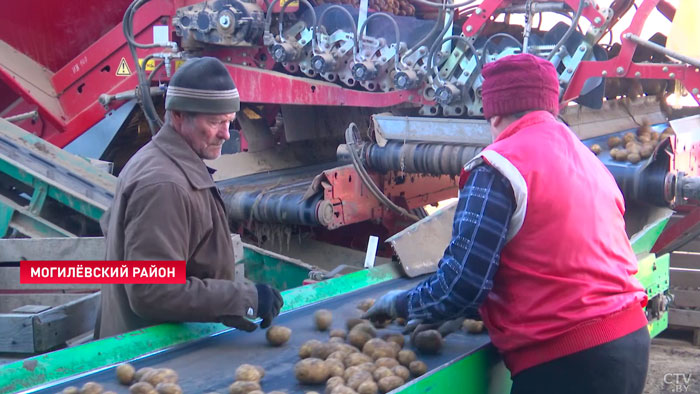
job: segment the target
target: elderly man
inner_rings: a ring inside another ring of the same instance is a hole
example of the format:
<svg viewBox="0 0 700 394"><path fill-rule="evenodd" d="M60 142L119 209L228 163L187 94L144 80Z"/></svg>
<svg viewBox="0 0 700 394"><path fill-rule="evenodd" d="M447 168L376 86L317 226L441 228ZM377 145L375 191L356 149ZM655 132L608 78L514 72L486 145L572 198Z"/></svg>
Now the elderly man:
<svg viewBox="0 0 700 394"><path fill-rule="evenodd" d="M623 196L608 170L565 125L557 121L559 90L558 75L550 62L528 54L505 57L484 67L482 92L484 113L492 128L494 142L466 166L460 181L460 196L454 219L453 235L435 274L412 290L390 292L378 300L365 316L376 319L399 316L431 323L462 317L475 317L480 313L494 345L502 354L513 379L512 393L639 393L643 391L648 362L649 338L645 313L646 293L633 275L636 271L636 260L625 232Z"/></svg>
<svg viewBox="0 0 700 394"><path fill-rule="evenodd" d="M225 66L215 58L206 57L188 60L172 77L166 96L166 122L153 139L133 156L120 174L113 204L100 221L107 241L107 260L185 260L187 280L185 284L154 284L104 285L102 291L101 311L96 328L96 337L107 337L163 322L219 322L248 331L255 330L256 326L250 319L262 317L261 327L266 328L277 315L283 303L280 293L268 285L251 283L242 278L234 278L234 259L231 235L223 202L211 176L212 170L205 165L202 159L216 159L221 153L222 145L229 137L229 126L240 107L238 91Z"/></svg>

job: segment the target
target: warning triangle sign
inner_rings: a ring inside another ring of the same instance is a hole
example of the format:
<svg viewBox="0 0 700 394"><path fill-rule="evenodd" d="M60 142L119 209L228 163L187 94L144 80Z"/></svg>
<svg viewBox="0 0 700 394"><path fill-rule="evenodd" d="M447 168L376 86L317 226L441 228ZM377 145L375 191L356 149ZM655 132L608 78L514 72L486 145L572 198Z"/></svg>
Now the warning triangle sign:
<svg viewBox="0 0 700 394"><path fill-rule="evenodd" d="M129 67L124 57L122 57L116 72L117 77L118 76L130 76L131 72Z"/></svg>

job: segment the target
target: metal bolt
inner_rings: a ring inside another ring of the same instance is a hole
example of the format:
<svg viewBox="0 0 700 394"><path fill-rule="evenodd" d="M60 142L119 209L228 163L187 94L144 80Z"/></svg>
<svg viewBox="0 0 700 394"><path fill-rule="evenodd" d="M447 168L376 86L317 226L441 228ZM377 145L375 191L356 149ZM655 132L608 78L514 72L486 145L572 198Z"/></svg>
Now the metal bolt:
<svg viewBox="0 0 700 394"><path fill-rule="evenodd" d="M579 51L584 52L586 51L586 47L582 45L582 46L579 47Z"/></svg>
<svg viewBox="0 0 700 394"><path fill-rule="evenodd" d="M594 21L596 25L597 24L600 24L602 20L601 19L600 17L595 17Z"/></svg>
<svg viewBox="0 0 700 394"><path fill-rule="evenodd" d="M640 78L641 76L641 72L637 71L635 74L635 76L636 78Z"/></svg>
<svg viewBox="0 0 700 394"><path fill-rule="evenodd" d="M219 19L219 24L224 28L228 28L230 25L230 19L228 15L222 15Z"/></svg>
<svg viewBox="0 0 700 394"><path fill-rule="evenodd" d="M230 57L226 57L226 61L229 62L231 62L232 58Z"/></svg>
<svg viewBox="0 0 700 394"><path fill-rule="evenodd" d="M466 28L467 33L468 32L471 32L473 29L474 28L470 25L469 24Z"/></svg>
<svg viewBox="0 0 700 394"><path fill-rule="evenodd" d="M670 73L669 76L671 79L674 79L676 75L674 74L676 73Z"/></svg>
<svg viewBox="0 0 700 394"><path fill-rule="evenodd" d="M602 76L607 76L608 72L605 70L602 71Z"/></svg>
<svg viewBox="0 0 700 394"><path fill-rule="evenodd" d="M464 71L463 73L463 77L464 75L465 77L470 75L468 71Z"/></svg>
<svg viewBox="0 0 700 394"><path fill-rule="evenodd" d="M692 91L693 94L696 95L700 93L700 90L697 88L693 88Z"/></svg>
<svg viewBox="0 0 700 394"><path fill-rule="evenodd" d="M623 74L625 70L623 70L625 69L621 66L616 69L617 74Z"/></svg>
<svg viewBox="0 0 700 394"><path fill-rule="evenodd" d="M663 67L662 71L664 72L668 72L669 70L669 68L665 66L666 67Z"/></svg>
<svg viewBox="0 0 700 394"><path fill-rule="evenodd" d="M414 99L413 95L409 95L408 98L409 101L412 101Z"/></svg>
<svg viewBox="0 0 700 394"><path fill-rule="evenodd" d="M566 70L567 73L571 73L574 71L570 68L569 68L567 69Z"/></svg>
<svg viewBox="0 0 700 394"><path fill-rule="evenodd" d="M244 66L248 66L248 62L242 62L243 67Z"/></svg>
<svg viewBox="0 0 700 394"><path fill-rule="evenodd" d="M420 54L422 55L426 53L426 49L424 48L420 48L419 51Z"/></svg>
<svg viewBox="0 0 700 394"><path fill-rule="evenodd" d="M481 8L477 8L475 11L476 16L477 15L479 15L484 11Z"/></svg>

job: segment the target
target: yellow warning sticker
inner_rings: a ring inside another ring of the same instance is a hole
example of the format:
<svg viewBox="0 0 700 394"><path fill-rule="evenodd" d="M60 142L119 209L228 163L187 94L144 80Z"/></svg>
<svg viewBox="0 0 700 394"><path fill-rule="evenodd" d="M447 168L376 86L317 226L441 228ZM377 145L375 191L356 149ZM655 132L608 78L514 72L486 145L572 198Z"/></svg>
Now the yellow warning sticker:
<svg viewBox="0 0 700 394"><path fill-rule="evenodd" d="M145 66L144 66L143 62L144 58L140 58L139 61L139 65L144 68L145 73L146 72L150 72L154 70L156 66L156 64L155 59L149 59ZM180 65L184 63L184 61L182 60L177 60L173 63L175 64L175 69L177 69Z"/></svg>
<svg viewBox="0 0 700 394"><path fill-rule="evenodd" d="M124 57L122 57L116 72L117 77L118 76L129 76L131 75L131 71Z"/></svg>
<svg viewBox="0 0 700 394"><path fill-rule="evenodd" d="M299 0L280 0L280 7L281 7L288 3L287 7L290 7L299 6Z"/></svg>

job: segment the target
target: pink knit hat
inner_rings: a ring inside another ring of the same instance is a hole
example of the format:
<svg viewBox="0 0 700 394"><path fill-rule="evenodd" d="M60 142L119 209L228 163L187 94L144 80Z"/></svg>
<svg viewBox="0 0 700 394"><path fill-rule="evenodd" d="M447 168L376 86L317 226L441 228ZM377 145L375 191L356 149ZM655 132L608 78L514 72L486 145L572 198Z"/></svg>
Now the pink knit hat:
<svg viewBox="0 0 700 394"><path fill-rule="evenodd" d="M530 54L519 54L505 57L484 66L482 72L484 79L482 87L483 111L486 119L496 116L505 116L528 110L545 110L557 114L559 110L559 88L558 75L552 63L546 60Z"/></svg>

